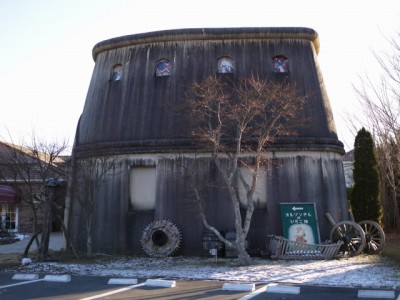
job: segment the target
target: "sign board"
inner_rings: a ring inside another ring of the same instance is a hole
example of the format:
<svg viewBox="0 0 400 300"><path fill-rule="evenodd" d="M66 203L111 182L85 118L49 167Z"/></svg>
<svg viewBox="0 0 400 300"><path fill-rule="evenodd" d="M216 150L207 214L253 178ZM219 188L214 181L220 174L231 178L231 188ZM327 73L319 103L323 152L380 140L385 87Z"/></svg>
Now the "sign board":
<svg viewBox="0 0 400 300"><path fill-rule="evenodd" d="M320 239L317 215L315 207L315 203L280 203L281 217L283 232L284 237L289 240L299 242L310 244L320 244Z"/></svg>

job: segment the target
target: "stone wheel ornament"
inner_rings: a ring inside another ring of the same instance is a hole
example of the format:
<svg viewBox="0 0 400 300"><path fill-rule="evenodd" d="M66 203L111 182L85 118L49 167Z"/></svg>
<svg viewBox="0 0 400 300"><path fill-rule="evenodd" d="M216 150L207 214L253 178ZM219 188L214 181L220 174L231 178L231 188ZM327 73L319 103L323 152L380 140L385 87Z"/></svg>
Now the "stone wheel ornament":
<svg viewBox="0 0 400 300"><path fill-rule="evenodd" d="M146 254L152 257L166 257L172 255L178 251L180 246L182 237L180 231L177 226L168 220L155 220L146 227L142 234L141 243L143 249Z"/></svg>

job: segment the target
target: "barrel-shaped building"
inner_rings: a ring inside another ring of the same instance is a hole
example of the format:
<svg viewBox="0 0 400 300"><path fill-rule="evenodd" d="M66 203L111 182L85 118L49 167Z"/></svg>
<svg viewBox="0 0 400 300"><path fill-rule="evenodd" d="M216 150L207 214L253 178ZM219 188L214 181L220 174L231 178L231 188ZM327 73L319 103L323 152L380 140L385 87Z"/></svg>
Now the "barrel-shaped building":
<svg viewBox="0 0 400 300"><path fill-rule="evenodd" d="M219 176L203 149L195 142L186 118L180 117L175 108L184 101L187 90L193 83L213 74L224 74L235 80L256 74L261 78L286 79L296 83L300 93L308 97L301 114L307 122L299 128L295 136L278 137L265 149L270 161L259 181L256 206L248 238L249 253L264 254L267 234L282 234L280 203L315 203L321 239L329 238L330 224L324 216L328 211L336 221L347 219L347 201L342 163L343 147L337 136L329 101L318 62L319 40L316 32L308 28L204 28L162 31L118 37L98 43L93 50L95 65L83 111L78 124L73 152L75 166L82 159L106 153L119 158L113 168L108 171L97 194L97 205L93 221L93 245L96 252L136 254L141 252L142 231L154 220L171 220L180 230L182 235L181 254L203 254L204 227L185 180L179 171L182 161L201 156L202 162L197 170L199 178L214 178ZM84 250L86 246L84 209L78 199L85 188L84 182L78 172L73 172L70 188L70 206L68 212L68 222L72 242L79 249ZM208 192L206 216L210 224L225 232L230 232L234 227L233 211L225 189L215 186Z"/></svg>

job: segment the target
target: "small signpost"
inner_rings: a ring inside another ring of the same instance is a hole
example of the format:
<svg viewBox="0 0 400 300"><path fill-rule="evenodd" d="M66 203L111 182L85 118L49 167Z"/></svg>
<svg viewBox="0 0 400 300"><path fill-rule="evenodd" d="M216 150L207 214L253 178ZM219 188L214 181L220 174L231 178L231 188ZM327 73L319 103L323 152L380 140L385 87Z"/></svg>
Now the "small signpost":
<svg viewBox="0 0 400 300"><path fill-rule="evenodd" d="M281 217L283 232L284 237L289 240L309 244L320 244L320 238L317 215L315 207L315 203L280 203Z"/></svg>

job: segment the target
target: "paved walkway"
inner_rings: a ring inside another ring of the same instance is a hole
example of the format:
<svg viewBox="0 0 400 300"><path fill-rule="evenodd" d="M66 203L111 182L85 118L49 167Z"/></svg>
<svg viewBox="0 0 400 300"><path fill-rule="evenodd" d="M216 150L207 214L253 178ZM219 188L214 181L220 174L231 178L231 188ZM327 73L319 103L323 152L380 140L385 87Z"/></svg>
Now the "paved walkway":
<svg viewBox="0 0 400 300"><path fill-rule="evenodd" d="M21 240L15 243L3 245L0 245L0 254L15 253L23 253L25 249L25 248L29 242L31 235L27 234L24 239ZM58 251L62 249L64 244L64 240L62 232L53 232L50 237L49 248L51 250ZM38 250L35 242L33 242L30 248L30 251ZM40 236L39 234L39 238L40 240Z"/></svg>

